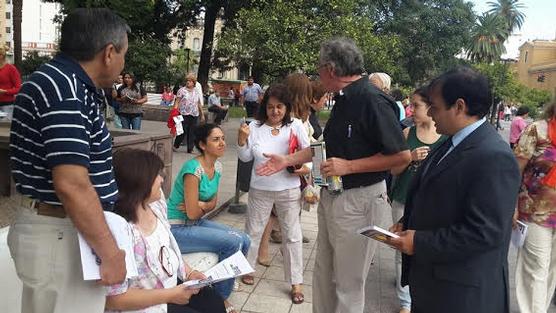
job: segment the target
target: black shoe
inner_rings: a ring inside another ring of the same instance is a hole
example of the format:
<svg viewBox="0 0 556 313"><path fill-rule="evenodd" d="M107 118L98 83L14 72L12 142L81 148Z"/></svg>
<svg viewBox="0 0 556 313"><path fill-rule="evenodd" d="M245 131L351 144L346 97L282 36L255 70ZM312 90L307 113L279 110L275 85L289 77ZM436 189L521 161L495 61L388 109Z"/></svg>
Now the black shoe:
<svg viewBox="0 0 556 313"><path fill-rule="evenodd" d="M309 243L310 241L308 237L307 239L307 237L303 235L302 242L305 243Z"/></svg>

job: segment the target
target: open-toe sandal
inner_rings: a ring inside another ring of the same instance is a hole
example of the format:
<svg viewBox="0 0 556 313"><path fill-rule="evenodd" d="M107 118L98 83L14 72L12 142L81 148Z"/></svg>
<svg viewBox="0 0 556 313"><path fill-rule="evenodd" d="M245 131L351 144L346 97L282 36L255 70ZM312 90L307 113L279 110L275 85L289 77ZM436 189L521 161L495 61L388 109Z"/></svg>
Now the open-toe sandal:
<svg viewBox="0 0 556 313"><path fill-rule="evenodd" d="M291 295L291 297L292 303L296 304L300 304L304 302L304 294L300 291L295 291L293 288L290 295Z"/></svg>
<svg viewBox="0 0 556 313"><path fill-rule="evenodd" d="M251 275L243 275L241 279L242 283L246 285L254 285L254 277Z"/></svg>

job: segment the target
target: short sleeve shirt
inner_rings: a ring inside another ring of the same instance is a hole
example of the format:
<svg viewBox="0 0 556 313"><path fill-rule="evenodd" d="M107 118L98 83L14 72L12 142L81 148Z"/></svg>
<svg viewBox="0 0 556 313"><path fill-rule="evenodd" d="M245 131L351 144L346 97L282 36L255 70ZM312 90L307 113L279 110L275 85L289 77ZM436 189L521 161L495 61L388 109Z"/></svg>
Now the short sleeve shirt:
<svg viewBox="0 0 556 313"><path fill-rule="evenodd" d="M180 112L180 114L184 115L199 116L198 104L200 100L200 96L198 92L194 89L191 91L186 88L187 87L183 87L178 90L178 92L176 96L179 100L179 104L178 108Z"/></svg>
<svg viewBox="0 0 556 313"><path fill-rule="evenodd" d="M556 147L553 146L548 135L548 124L544 119L533 123L526 128L520 138L514 152L517 158L525 159L529 160L522 177L522 184L518 198L518 204L519 218L524 221L533 222L545 227L556 228L556 189L544 185L540 182L543 177L548 174L551 168L556 165Z"/></svg>
<svg viewBox="0 0 556 313"><path fill-rule="evenodd" d="M146 91L140 86L136 86L136 88L132 88L122 85L118 90L118 94L122 101L120 105L120 109L119 113L132 114L140 114L143 112L142 105L136 104L130 102L131 99L138 100L142 98L146 95Z"/></svg>
<svg viewBox="0 0 556 313"><path fill-rule="evenodd" d="M79 165L88 168L89 178L102 203L114 203L117 196L117 186L114 178L112 164L112 140L99 109L103 98L88 75L76 61L60 52L52 61L43 65L23 83L20 92L16 97L10 137L10 146L13 177L18 191L22 194L42 202L61 206L61 202L55 193L52 181L52 169L59 165Z"/></svg>
<svg viewBox="0 0 556 313"><path fill-rule="evenodd" d="M243 88L242 93L244 100L250 102L254 102L258 101L259 97L263 92L262 89L259 84L255 83L254 82L252 86L247 85Z"/></svg>
<svg viewBox="0 0 556 313"><path fill-rule="evenodd" d="M184 164L177 175L169 198L168 199L168 219L181 219L188 220L187 216L179 209L179 206L184 204L185 200L184 187L184 180L186 175L193 175L199 179L199 200L201 201L208 202L217 195L219 183L222 172L222 166L220 162L216 160L215 167L215 173L211 180L197 159L194 158L184 163Z"/></svg>
<svg viewBox="0 0 556 313"><path fill-rule="evenodd" d="M391 155L408 149L406 142L399 125L399 120L392 108L397 106L393 100L377 89L372 87L367 77L363 76L343 89L335 98L335 103L328 121L324 130L327 158L336 157L350 160L354 160L369 157L378 153L386 155ZM342 177L344 189L367 186L383 181L387 177L388 171L350 174Z"/></svg>

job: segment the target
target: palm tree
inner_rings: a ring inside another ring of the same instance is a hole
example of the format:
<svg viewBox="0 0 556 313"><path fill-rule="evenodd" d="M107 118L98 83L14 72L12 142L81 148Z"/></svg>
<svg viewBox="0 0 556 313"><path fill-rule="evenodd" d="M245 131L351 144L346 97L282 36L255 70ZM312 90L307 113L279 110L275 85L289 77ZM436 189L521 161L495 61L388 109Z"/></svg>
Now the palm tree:
<svg viewBox="0 0 556 313"><path fill-rule="evenodd" d="M525 14L519 10L525 8L525 6L517 0L497 0L496 2L492 1L488 2L488 5L492 8L486 13L494 14L500 16L505 20L507 27L508 32L511 34L515 29L520 29L524 21Z"/></svg>
<svg viewBox="0 0 556 313"><path fill-rule="evenodd" d="M504 19L497 15L486 13L481 16L479 16L477 22L471 30L471 40L467 50L467 55L472 61L479 62L484 62L491 63L499 59L502 54L506 52L504 45L505 40L509 37L509 33Z"/></svg>

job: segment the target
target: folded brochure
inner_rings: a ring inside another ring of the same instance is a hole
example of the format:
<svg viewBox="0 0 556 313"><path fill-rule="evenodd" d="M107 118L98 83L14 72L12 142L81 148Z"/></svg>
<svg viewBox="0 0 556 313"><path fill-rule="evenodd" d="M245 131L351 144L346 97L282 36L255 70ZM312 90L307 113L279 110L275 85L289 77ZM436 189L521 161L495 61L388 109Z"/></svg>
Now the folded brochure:
<svg viewBox="0 0 556 313"><path fill-rule="evenodd" d="M358 230L358 233L365 236L381 242L385 242L390 238L399 238L399 236L380 227L373 225L372 226L368 226Z"/></svg>
<svg viewBox="0 0 556 313"><path fill-rule="evenodd" d="M210 269L204 272L206 279L200 280L193 280L185 281L183 285L190 288L200 288L225 280L252 273L254 272L254 270L249 263L241 251L237 251L236 253L224 260L223 260Z"/></svg>

